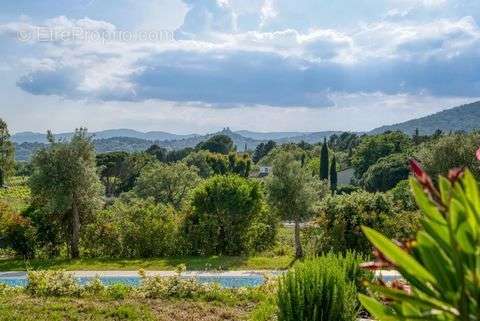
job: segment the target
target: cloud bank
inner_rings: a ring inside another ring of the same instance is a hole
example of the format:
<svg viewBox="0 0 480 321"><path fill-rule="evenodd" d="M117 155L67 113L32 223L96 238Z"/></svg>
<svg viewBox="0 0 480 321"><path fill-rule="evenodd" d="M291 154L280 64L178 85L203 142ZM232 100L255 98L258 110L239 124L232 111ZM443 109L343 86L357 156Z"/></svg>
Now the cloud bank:
<svg viewBox="0 0 480 321"><path fill-rule="evenodd" d="M183 25L175 32L176 40L171 42L126 41L63 41L46 43L33 40L27 44L39 53L23 61L27 72L17 80L17 87L33 95L54 95L73 100L122 101L141 102L154 99L215 108L231 108L254 106L324 108L335 105L333 97L341 94L428 95L440 97L480 97L480 30L473 15L423 20L411 18L427 10L438 10L450 4L445 0L405 1L400 9L390 11L380 19L344 28L293 28L279 22L286 20L290 1L249 1L259 9L254 13L233 0L183 0L188 8ZM119 29L108 22L89 19L70 19L66 17L58 17L39 24L13 23L0 25L0 35L11 36L21 30L45 27L62 30L78 27L101 31ZM306 1L303 9L316 5L312 2Z"/></svg>

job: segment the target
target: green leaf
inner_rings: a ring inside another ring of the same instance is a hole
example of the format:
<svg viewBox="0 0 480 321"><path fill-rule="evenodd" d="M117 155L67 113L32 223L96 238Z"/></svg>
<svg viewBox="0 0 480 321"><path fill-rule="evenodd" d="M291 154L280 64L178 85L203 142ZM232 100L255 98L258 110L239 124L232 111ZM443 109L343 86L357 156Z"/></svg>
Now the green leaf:
<svg viewBox="0 0 480 321"><path fill-rule="evenodd" d="M437 282L433 276L419 263L411 256L406 252L400 248L390 240L388 238L372 229L364 226L362 229L366 236L375 247L379 249L381 253L397 266L404 270L413 276L413 275L422 280L434 284Z"/></svg>
<svg viewBox="0 0 480 321"><path fill-rule="evenodd" d="M440 250L441 248L430 235L423 231L420 231L417 236L417 244L416 248L418 251L426 268L434 275L438 282L439 291L448 291L452 290L455 291L459 286L455 279L455 274L453 271L453 264L449 258Z"/></svg>
<svg viewBox="0 0 480 321"><path fill-rule="evenodd" d="M446 178L442 176L440 176L439 179L439 187L442 201L444 204L448 204L450 200L451 196L451 192L452 188L450 181Z"/></svg>
<svg viewBox="0 0 480 321"><path fill-rule="evenodd" d="M410 183L417 204L424 214L430 219L440 224L447 224L445 219L438 209L427 196L420 185L415 179L411 178Z"/></svg>
<svg viewBox="0 0 480 321"><path fill-rule="evenodd" d="M381 321L397 321L399 317L397 317L392 309L382 304L373 298L360 294L359 299L361 303L368 311L371 314L377 319Z"/></svg>
<svg viewBox="0 0 480 321"><path fill-rule="evenodd" d="M400 303L408 303L413 305L413 306L439 310L453 315L455 310L449 304L437 299L430 297L423 296L421 297L417 295L407 294L406 292L399 290L382 286L378 286L372 285L371 288L381 293L387 297L395 300Z"/></svg>

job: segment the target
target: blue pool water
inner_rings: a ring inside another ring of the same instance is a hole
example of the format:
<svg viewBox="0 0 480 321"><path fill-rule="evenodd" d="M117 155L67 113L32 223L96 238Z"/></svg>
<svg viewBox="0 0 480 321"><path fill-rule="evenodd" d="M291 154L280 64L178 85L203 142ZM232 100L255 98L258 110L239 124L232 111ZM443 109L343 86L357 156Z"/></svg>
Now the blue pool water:
<svg viewBox="0 0 480 321"><path fill-rule="evenodd" d="M251 275L247 276L194 276L195 279L202 283L217 283L221 286L227 288L253 287L260 286L264 281L264 277L260 275ZM141 278L136 276L128 277L121 276L123 277L99 277L103 284L107 285L118 284L118 283L133 286L138 286L141 282ZM26 277L0 277L0 284L5 284L11 286L26 286L27 282ZM78 277L77 279L81 285L86 284L92 280L92 277Z"/></svg>

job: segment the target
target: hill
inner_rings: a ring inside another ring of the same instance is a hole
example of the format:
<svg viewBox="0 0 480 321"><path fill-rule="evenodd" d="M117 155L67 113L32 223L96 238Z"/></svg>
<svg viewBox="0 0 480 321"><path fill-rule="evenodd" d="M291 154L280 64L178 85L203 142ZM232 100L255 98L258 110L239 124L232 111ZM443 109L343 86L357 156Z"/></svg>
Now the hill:
<svg viewBox="0 0 480 321"><path fill-rule="evenodd" d="M386 131L393 131L398 130L412 135L416 129L419 129L420 134L433 134L438 128L444 132L464 131L469 132L480 128L480 101L445 110L428 116L392 125L379 127L369 132L369 134L375 134L382 133Z"/></svg>
<svg viewBox="0 0 480 321"><path fill-rule="evenodd" d="M183 135L174 134L166 132L158 131L142 132L129 129L114 129L108 130L90 133L96 139L106 139L122 137L133 138L154 141L175 140L195 137L200 136L195 134ZM46 143L47 141L46 133L23 132L12 135L12 141L19 144L27 142L28 143ZM54 134L56 139L69 139L74 134L71 132L69 133L62 133Z"/></svg>
<svg viewBox="0 0 480 321"><path fill-rule="evenodd" d="M130 152L143 151L149 148L153 143L170 150L176 150L189 147L193 147L215 135L222 134L231 138L238 151L242 151L246 149L253 150L261 143L272 139L278 143L297 142L303 141L314 144L322 141L324 137L328 137L336 132L300 133L278 133L275 139L275 133L260 133L250 132L251 136L258 137L258 139L243 136L238 132L233 132L228 127L223 130L215 133L204 135L179 135L160 132L150 132L144 133L132 130L124 129L103 131L92 134L95 147L97 152L101 153L117 151L125 151ZM28 132L13 134L12 139L15 145L16 151L16 160L23 161L29 160L36 151L44 147L47 141L44 134ZM73 133L54 134L57 139L69 139ZM288 136L291 134L299 134L296 136Z"/></svg>
<svg viewBox="0 0 480 321"><path fill-rule="evenodd" d="M102 153L118 151L136 152L148 149L154 142L146 140L128 137L112 137L114 138L102 139L95 139L94 142L95 148L97 153ZM21 143L14 143L15 151L15 157L17 161L28 161L39 150L46 147L46 143L34 142L25 142Z"/></svg>

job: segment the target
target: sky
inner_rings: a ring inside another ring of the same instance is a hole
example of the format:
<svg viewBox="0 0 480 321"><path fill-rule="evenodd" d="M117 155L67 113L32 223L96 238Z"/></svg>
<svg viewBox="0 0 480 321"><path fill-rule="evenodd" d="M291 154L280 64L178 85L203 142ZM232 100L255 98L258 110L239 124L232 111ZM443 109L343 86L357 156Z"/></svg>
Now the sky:
<svg viewBox="0 0 480 321"><path fill-rule="evenodd" d="M225 127L258 131L310 131L333 130L362 131L419 117L480 99L480 1L476 0L73 0L0 0L0 117L7 121L11 131L64 132L83 126L92 131L117 128L129 128L144 131L158 130L176 133L201 133L214 132Z"/></svg>

